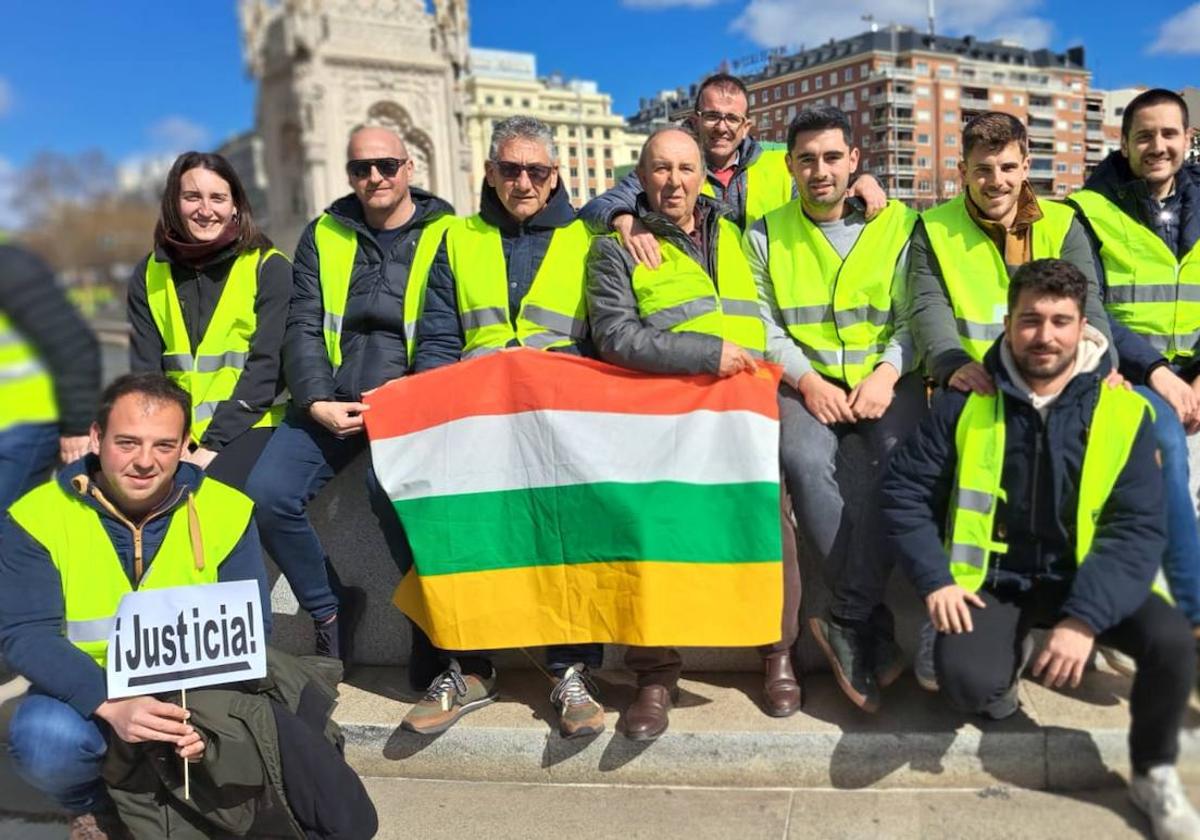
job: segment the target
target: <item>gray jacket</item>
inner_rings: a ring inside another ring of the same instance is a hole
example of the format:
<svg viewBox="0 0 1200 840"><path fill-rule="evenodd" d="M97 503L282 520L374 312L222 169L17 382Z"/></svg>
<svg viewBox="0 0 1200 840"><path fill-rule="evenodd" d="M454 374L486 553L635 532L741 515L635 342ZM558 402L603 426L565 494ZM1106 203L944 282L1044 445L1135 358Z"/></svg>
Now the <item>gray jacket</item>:
<svg viewBox="0 0 1200 840"><path fill-rule="evenodd" d="M719 337L695 333L661 330L646 324L640 317L632 284L635 263L614 236L600 236L593 240L587 263L587 297L591 332L600 358L615 365L653 373L676 374L718 373L723 343ZM639 218L660 241L667 240L696 260L718 284L716 249L722 207L712 199L701 195L698 200L703 210L702 223L705 227L706 253L700 253L692 241L679 227L662 216L650 211L643 195L639 195L635 207Z"/></svg>
<svg viewBox="0 0 1200 840"><path fill-rule="evenodd" d="M928 374L941 386L946 386L953 373L972 359L962 346L957 330L955 317L939 264L923 225L919 222L910 241L908 282L911 299L910 323L918 352L924 358ZM1071 225L1063 244L1061 258L1075 265L1087 277L1088 289L1085 313L1089 323L1097 328L1112 343L1111 330L1104 308L1091 246L1085 231L1077 218ZM1009 266L1010 277L1018 266ZM1111 355L1115 357L1115 350L1110 350Z"/></svg>
<svg viewBox="0 0 1200 840"><path fill-rule="evenodd" d="M779 308L769 268L769 243L765 219L759 219L747 232L743 240L744 250L758 289L761 311L766 327L766 360L782 365L784 381L796 388L801 377L813 370L811 364L803 351L788 333ZM916 367L916 354L909 324L909 301L907 291L908 249L907 244L901 252L895 268L891 295L893 334L879 363L890 363L902 376ZM850 199L851 212L838 222L836 227L819 225L844 261L867 223L861 201Z"/></svg>

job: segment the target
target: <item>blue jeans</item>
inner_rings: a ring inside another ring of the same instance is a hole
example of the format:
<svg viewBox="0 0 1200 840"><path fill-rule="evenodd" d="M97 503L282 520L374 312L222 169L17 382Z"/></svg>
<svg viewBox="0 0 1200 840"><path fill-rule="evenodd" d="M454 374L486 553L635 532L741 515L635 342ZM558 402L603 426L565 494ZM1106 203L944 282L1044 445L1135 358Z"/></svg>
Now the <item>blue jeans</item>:
<svg viewBox="0 0 1200 840"><path fill-rule="evenodd" d="M9 750L19 776L33 787L54 799L72 815L111 808L111 803L101 777L101 769L107 747L105 735L97 723L83 717L72 707L47 695L32 693L18 705L9 727Z"/></svg>
<svg viewBox="0 0 1200 840"><path fill-rule="evenodd" d="M367 447L365 433L339 439L299 410L292 409L271 437L248 479L245 491L256 504L255 516L263 544L287 579L300 605L317 621L327 620L337 612L339 600L335 590L337 577L306 512L308 505L329 481ZM373 470L367 469L368 498L394 560L403 572L411 566L411 554L402 528L393 507L375 478Z"/></svg>
<svg viewBox="0 0 1200 840"><path fill-rule="evenodd" d="M1154 430L1162 461L1168 544L1163 561L1163 569L1171 594L1180 610L1193 625L1200 625L1200 534L1189 487L1188 445L1186 433L1173 408L1148 387L1141 386L1134 389L1152 404L1156 415Z"/></svg>
<svg viewBox="0 0 1200 840"><path fill-rule="evenodd" d="M547 669L555 676L561 678L568 668L577 664L584 664L588 669L595 670L601 667L603 660L603 645L598 643L583 643L577 644L547 646L545 656Z"/></svg>
<svg viewBox="0 0 1200 840"><path fill-rule="evenodd" d="M0 431L0 515L29 490L49 477L55 465L59 451L59 433L57 425L52 423L22 424Z"/></svg>

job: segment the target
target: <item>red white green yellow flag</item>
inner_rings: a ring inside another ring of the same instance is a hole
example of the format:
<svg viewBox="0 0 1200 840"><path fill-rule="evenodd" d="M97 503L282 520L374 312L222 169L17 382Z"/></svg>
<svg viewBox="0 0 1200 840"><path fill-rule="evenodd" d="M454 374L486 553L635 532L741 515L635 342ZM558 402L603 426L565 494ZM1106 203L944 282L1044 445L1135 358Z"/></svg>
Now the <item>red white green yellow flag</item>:
<svg viewBox="0 0 1200 840"><path fill-rule="evenodd" d="M467 650L583 642L693 646L752 646L779 640L782 593L776 369L722 379L710 376L657 376L630 371L592 360L529 349L498 353L395 381L370 394L365 416L374 468L409 536L416 566L397 586L394 601L442 649Z"/></svg>

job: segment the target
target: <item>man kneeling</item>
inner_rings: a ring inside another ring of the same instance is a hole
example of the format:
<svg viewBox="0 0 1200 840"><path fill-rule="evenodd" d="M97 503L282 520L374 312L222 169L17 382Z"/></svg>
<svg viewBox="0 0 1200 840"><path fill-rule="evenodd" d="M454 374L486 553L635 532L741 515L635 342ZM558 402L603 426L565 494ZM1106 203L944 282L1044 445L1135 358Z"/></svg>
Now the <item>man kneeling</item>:
<svg viewBox="0 0 1200 840"><path fill-rule="evenodd" d="M882 488L885 527L937 630L934 658L939 685L946 698L960 710L1000 720L1018 711L1018 677L1033 654L1030 628L1049 627L1044 647L1034 659L1032 673L1050 687L1077 686L1096 640L1132 655L1137 664L1130 705L1133 802L1151 817L1156 838L1200 837L1200 819L1187 801L1175 770L1179 732L1195 673L1194 645L1187 620L1152 589L1164 548L1163 490L1149 405L1136 393L1102 384L1110 366L1105 338L1083 316L1087 287L1085 276L1069 263L1047 258L1024 265L1010 282L1004 335L990 348L983 363L998 387L992 396L945 390L935 398L927 423L894 455Z"/></svg>
<svg viewBox="0 0 1200 840"><path fill-rule="evenodd" d="M105 672L109 627L125 592L249 579L258 582L264 618L269 615L265 573L250 499L180 460L188 439L191 400L183 390L158 373L121 376L106 389L90 436L93 451L17 501L0 524L0 643L9 666L33 684L11 721L8 743L19 775L71 813L71 838L148 837L203 837L217 829L237 835L323 837L334 827L342 837L370 837L377 819L360 783L335 750L336 728L327 722L335 690L322 687L313 668L281 653L268 655L269 680L228 686L225 692L196 691L191 710L149 695L108 700ZM176 794L181 759L197 762L190 801ZM322 807L330 790L343 799L330 809ZM219 749L206 750L208 740L220 741ZM116 816L115 797L126 825Z"/></svg>

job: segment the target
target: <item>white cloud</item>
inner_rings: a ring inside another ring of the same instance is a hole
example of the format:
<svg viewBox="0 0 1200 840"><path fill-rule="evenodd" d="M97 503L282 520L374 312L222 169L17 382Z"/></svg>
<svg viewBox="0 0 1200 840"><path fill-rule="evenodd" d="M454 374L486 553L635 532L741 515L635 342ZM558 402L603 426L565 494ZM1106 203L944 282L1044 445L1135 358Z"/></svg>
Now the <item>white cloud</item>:
<svg viewBox="0 0 1200 840"><path fill-rule="evenodd" d="M1193 54L1200 55L1200 1L1171 17L1160 26L1157 38L1147 51L1152 54L1177 54L1186 55Z"/></svg>
<svg viewBox="0 0 1200 840"><path fill-rule="evenodd" d="M158 151L166 153L177 153L193 149L203 148L208 141L209 133L205 127L184 117L175 115L162 118L149 127L148 134L154 148Z"/></svg>
<svg viewBox="0 0 1200 840"><path fill-rule="evenodd" d="M724 0L620 0L622 6L633 9L644 10L658 10L678 7L701 8L711 7Z"/></svg>
<svg viewBox="0 0 1200 840"><path fill-rule="evenodd" d="M11 111L14 101L14 95L11 85L6 78L0 76L0 118L4 117Z"/></svg>
<svg viewBox="0 0 1200 840"><path fill-rule="evenodd" d="M927 0L878 0L866 8L858 5L823 2L819 0L751 0L745 10L733 21L732 28L763 46L815 46L834 38L842 38L863 32L869 25L860 18L864 11L869 11L879 26L895 23L912 26L924 31L927 24ZM937 32L950 34L973 35L979 38L1013 38L1029 48L1047 47L1053 34L1053 23L1035 14L1042 0L941 0L937 4Z"/></svg>

